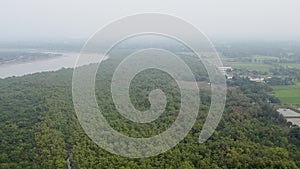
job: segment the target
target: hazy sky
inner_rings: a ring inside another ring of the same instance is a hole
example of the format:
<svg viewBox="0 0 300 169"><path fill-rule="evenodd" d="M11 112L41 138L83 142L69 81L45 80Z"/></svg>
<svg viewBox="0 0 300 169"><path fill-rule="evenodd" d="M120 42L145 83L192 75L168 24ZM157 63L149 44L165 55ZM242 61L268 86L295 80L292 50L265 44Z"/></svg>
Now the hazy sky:
<svg viewBox="0 0 300 169"><path fill-rule="evenodd" d="M267 38L272 38L276 39L281 38L289 38L300 39L300 0L216 0L198 1L152 0L123 0L117 1L109 0L105 1L95 0L78 1L74 0L0 0L0 40L10 39L23 40L21 39L40 38L87 38L100 28L115 19L128 15L146 12L157 12L175 15L188 21L196 26L210 37L215 38L231 38L235 39L244 38L258 38L262 39Z"/></svg>

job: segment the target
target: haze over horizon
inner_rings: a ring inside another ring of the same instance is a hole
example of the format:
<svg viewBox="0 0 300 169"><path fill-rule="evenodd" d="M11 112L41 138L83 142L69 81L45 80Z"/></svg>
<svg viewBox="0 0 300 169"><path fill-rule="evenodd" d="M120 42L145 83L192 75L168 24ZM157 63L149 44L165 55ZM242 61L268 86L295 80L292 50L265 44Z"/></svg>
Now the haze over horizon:
<svg viewBox="0 0 300 169"><path fill-rule="evenodd" d="M191 23L201 30L211 38L220 39L287 39L296 40L300 38L300 22L296 20L300 19L300 12L299 10L300 2L295 0L262 1L254 0L250 2L239 1L235 0L221 1L214 0L210 1L192 2L180 2L166 1L162 2L158 1L141 2L137 0L126 1L110 1L102 2L94 0L88 2L84 1L77 2L71 1L60 1L58 0L50 1L26 0L28 1L6 0L0 1L0 33L1 41L27 40L38 39L36 40L59 39L86 39L102 27L115 20L122 17L139 13L154 12L169 14L179 17Z"/></svg>

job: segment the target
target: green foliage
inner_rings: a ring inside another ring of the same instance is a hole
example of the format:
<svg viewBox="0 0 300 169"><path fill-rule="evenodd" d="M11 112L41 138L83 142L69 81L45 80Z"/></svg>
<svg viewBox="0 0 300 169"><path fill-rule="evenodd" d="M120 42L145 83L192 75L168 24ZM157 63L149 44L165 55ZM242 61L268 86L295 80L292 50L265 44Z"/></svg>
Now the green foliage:
<svg viewBox="0 0 300 169"><path fill-rule="evenodd" d="M235 79L229 84L226 108L218 128L210 139L202 144L198 144L198 138L209 108L210 92L203 89L200 93L202 102L200 106L199 115L194 126L184 140L172 149L155 157L136 159L129 159L112 154L99 147L85 134L76 117L72 102L71 83L72 69L66 69L56 72L42 73L16 78L0 79L0 168L67 168L66 160L69 156L72 168L96 168L149 169L164 168L174 169L181 168L285 168L300 168L300 137L299 128L295 126L290 127L283 117L279 115L269 103L273 96L268 95L271 89L265 84L251 82L246 79ZM140 124L127 121L116 112L109 91L109 84L110 70L116 66L113 60L108 60L104 66L104 74L97 76L96 90L99 107L103 112L112 127L121 132L130 136L149 136L154 135L166 129L174 120L180 107L179 93L171 78L166 75L162 75L157 71L151 71L140 73L132 83L131 94L131 99L137 109L144 110L150 107L147 98L151 90L161 86L167 94L168 104L166 110L160 118L149 124ZM165 82L159 84L155 83L155 79ZM174 91L169 90L175 87Z"/></svg>
<svg viewBox="0 0 300 169"><path fill-rule="evenodd" d="M300 104L300 83L296 83L295 85L279 86L273 86L271 87L275 90L274 91L275 96L279 98L283 103L288 104Z"/></svg>

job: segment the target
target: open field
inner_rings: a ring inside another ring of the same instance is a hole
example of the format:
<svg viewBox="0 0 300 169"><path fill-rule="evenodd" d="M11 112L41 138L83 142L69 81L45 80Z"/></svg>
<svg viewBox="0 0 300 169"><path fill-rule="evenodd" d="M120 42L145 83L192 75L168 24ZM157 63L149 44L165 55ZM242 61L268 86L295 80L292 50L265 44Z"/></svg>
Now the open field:
<svg viewBox="0 0 300 169"><path fill-rule="evenodd" d="M257 70L258 71L269 72L270 69L278 67L278 68L281 66L287 68L295 68L300 70L300 64L298 63L281 63L276 61L277 60L279 60L279 58L275 56L263 56L255 55L254 57L253 55L252 61L247 62L245 61L238 60L233 58L229 58L223 57L221 59L224 65L231 66L236 69L245 69L251 71ZM262 62L267 60L271 61L275 61L274 65Z"/></svg>
<svg viewBox="0 0 300 169"><path fill-rule="evenodd" d="M300 84L299 82L295 84L297 85L276 86L271 87L274 89L275 95L277 97L284 103L287 104L300 104Z"/></svg>
<svg viewBox="0 0 300 169"><path fill-rule="evenodd" d="M232 68L238 69L242 69L252 71L258 71L269 72L269 70L275 66L272 65L263 63L262 61L267 60L274 60L278 59L278 57L272 56L265 56L255 55L257 56L253 56L252 61L243 61L236 58L233 58L221 56L221 59L224 65L234 67ZM255 63L254 61L255 59Z"/></svg>
<svg viewBox="0 0 300 169"><path fill-rule="evenodd" d="M300 64L298 63L280 63L278 64L284 67L295 68L300 70Z"/></svg>
<svg viewBox="0 0 300 169"><path fill-rule="evenodd" d="M229 62L231 63L227 63L230 64L233 68L240 69L246 69L251 71L255 71L254 70L267 72L272 68L274 67L271 65L260 63L252 63L248 62L250 63L240 62Z"/></svg>
<svg viewBox="0 0 300 169"><path fill-rule="evenodd" d="M279 57L275 56L267 56L259 55L255 55L252 57L252 61L259 61L274 60L279 61Z"/></svg>

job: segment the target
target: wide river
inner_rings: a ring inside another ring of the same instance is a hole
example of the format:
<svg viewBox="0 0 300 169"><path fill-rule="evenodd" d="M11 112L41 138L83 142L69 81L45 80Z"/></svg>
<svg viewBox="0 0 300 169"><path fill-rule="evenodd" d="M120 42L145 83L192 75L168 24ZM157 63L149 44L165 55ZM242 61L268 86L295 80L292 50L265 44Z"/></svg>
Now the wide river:
<svg viewBox="0 0 300 169"><path fill-rule="evenodd" d="M74 67L76 62L79 55L79 53L64 53L63 56L52 58L40 60L31 61L18 63L13 63L1 64L0 67L0 78L3 78L15 76L22 76L27 74L38 73L36 72L54 71L58 70L62 68L72 68ZM77 66L80 66L85 65L91 63L95 63L100 60L103 56L99 56L92 54L84 60L84 62L78 64ZM107 57L104 58L107 59Z"/></svg>

